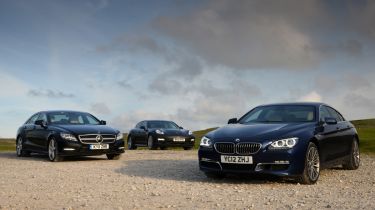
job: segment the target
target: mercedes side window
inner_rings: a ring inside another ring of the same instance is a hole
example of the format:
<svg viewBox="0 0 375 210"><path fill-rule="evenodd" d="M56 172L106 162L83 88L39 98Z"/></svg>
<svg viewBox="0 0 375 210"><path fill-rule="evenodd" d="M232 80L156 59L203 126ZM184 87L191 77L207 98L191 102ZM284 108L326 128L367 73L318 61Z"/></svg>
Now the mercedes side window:
<svg viewBox="0 0 375 210"><path fill-rule="evenodd" d="M30 118L26 123L27 124L35 124L35 122L38 118L39 114L40 113L36 114L31 117Z"/></svg>
<svg viewBox="0 0 375 210"><path fill-rule="evenodd" d="M47 122L47 117L45 113L41 113L41 115L40 113L37 119L38 120L44 120L42 121Z"/></svg>
<svg viewBox="0 0 375 210"><path fill-rule="evenodd" d="M140 129L141 123L142 122L140 122L136 124L135 128Z"/></svg>

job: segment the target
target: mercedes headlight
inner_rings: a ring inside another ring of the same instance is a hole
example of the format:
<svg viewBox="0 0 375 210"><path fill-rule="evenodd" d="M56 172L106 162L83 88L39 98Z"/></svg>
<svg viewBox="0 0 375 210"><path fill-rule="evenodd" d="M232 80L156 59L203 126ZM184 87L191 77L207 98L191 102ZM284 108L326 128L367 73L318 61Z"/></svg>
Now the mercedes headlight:
<svg viewBox="0 0 375 210"><path fill-rule="evenodd" d="M297 136L292 138L288 138L277 140L271 143L270 148L271 149L288 149L292 148L297 144L298 140Z"/></svg>
<svg viewBox="0 0 375 210"><path fill-rule="evenodd" d="M193 135L193 132L189 130L188 133L188 135Z"/></svg>
<svg viewBox="0 0 375 210"><path fill-rule="evenodd" d="M154 131L158 134L159 134L163 135L164 133L162 130L158 129Z"/></svg>
<svg viewBox="0 0 375 210"><path fill-rule="evenodd" d="M200 146L205 147L212 147L212 141L208 138L205 136L203 136L200 142Z"/></svg>
<svg viewBox="0 0 375 210"><path fill-rule="evenodd" d="M123 140L123 134L121 132L117 134L116 139L117 140Z"/></svg>
<svg viewBox="0 0 375 210"><path fill-rule="evenodd" d="M77 139L74 135L67 133L60 133L60 135L63 139L71 141L77 141Z"/></svg>

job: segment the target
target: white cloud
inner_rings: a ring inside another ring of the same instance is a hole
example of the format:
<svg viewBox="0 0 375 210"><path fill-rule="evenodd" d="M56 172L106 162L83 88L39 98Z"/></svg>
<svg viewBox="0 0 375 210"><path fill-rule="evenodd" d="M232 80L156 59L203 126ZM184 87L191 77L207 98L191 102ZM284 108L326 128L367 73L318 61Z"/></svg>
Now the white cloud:
<svg viewBox="0 0 375 210"><path fill-rule="evenodd" d="M299 98L299 101L312 102L321 102L322 100L322 96L315 91L313 91Z"/></svg>

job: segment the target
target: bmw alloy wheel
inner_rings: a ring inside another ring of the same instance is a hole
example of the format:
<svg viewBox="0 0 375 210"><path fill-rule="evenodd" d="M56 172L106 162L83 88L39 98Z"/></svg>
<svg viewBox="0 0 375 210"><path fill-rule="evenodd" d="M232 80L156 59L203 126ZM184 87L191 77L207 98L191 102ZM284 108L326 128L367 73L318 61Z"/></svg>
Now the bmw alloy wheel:
<svg viewBox="0 0 375 210"><path fill-rule="evenodd" d="M355 167L358 167L360 162L360 155L359 150L358 143L355 139L353 142L353 154L352 152Z"/></svg>
<svg viewBox="0 0 375 210"><path fill-rule="evenodd" d="M316 147L310 147L308 151L307 158L307 173L311 181L315 182L318 179L320 171L320 166L319 153Z"/></svg>

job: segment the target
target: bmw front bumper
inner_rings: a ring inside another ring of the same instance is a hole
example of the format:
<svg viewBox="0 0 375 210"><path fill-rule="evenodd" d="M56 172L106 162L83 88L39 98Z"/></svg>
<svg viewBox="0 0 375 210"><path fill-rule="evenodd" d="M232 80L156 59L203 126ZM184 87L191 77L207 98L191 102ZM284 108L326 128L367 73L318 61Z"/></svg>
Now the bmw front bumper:
<svg viewBox="0 0 375 210"><path fill-rule="evenodd" d="M302 173L304 168L304 152L295 148L287 150L270 150L265 148L261 148L261 150L254 154L249 155L247 156L252 156L253 164L244 164L222 163L221 160L221 155L226 155L218 153L214 148L204 148L200 147L198 153L200 171L209 172L236 173L244 173L250 174L254 173L267 174L281 176L293 176L298 175ZM244 156L234 154L232 156Z"/></svg>

